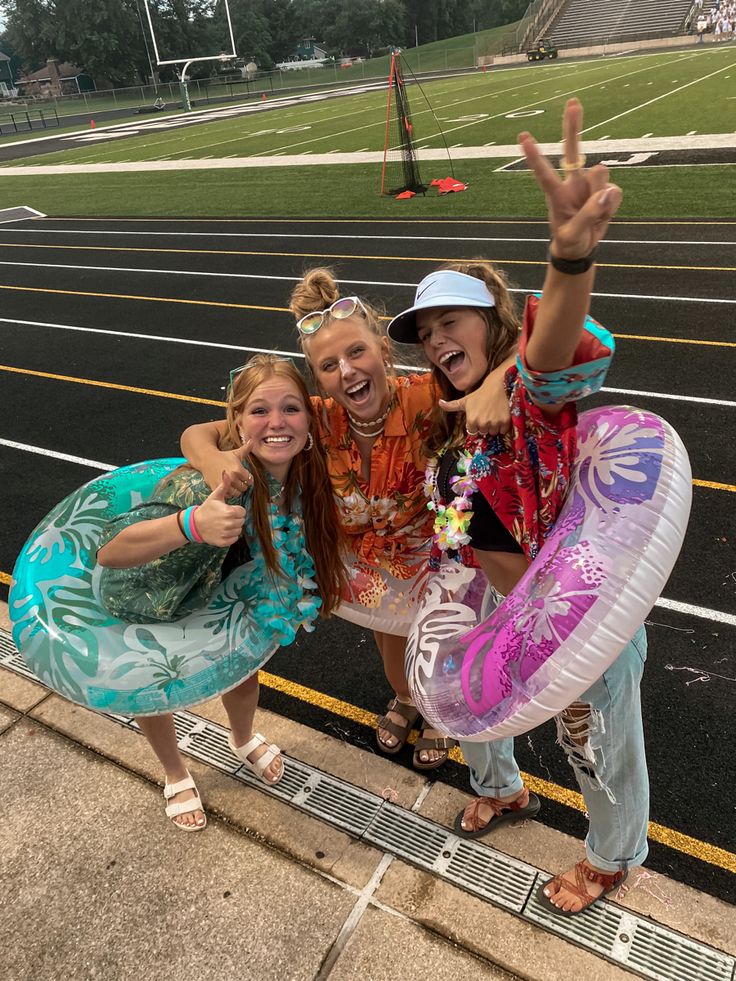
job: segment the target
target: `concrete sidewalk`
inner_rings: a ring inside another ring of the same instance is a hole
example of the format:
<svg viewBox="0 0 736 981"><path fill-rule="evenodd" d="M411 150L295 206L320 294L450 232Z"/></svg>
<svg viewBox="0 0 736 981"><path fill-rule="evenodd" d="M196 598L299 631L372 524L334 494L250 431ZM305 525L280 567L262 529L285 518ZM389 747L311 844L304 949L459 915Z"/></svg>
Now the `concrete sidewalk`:
<svg viewBox="0 0 736 981"><path fill-rule="evenodd" d="M393 981L425 976L435 981L470 979L548 981L608 981L633 975L438 878L352 838L332 826L241 783L222 771L193 761L190 767L208 811L209 827L198 835L175 831L164 816L159 769L140 733L76 706L11 671L0 668L1 873L0 946L4 979L53 979L201 978L266 981L270 978ZM402 805L448 827L468 796L441 784L430 784L418 774L277 715L261 712L256 725L292 757L380 795L389 793ZM736 911L726 904L660 876L644 878L623 899L624 907L730 954L736 954ZM495 849L541 868L559 871L580 858L580 842L534 822L499 830L490 840ZM224 715L217 700L198 707L195 714L223 725ZM1 606L0 627L7 629L6 607Z"/></svg>
<svg viewBox="0 0 736 981"><path fill-rule="evenodd" d="M36 175L47 175L181 171L359 164L378 164L384 159L381 151L331 152L326 153L239 157L165 159L81 164L43 164L29 163L17 166L7 165L0 166L0 174L4 177ZM601 155L621 153L661 152L671 150L691 151L713 149L733 149L736 145L736 134L731 133L701 134L689 137L671 136L593 140L581 141L580 153ZM452 148L452 160L519 158L521 153L517 143L497 146L458 146ZM447 161L448 152L445 148L416 150L418 161ZM555 158L560 152L560 143L543 143L538 146L542 154Z"/></svg>

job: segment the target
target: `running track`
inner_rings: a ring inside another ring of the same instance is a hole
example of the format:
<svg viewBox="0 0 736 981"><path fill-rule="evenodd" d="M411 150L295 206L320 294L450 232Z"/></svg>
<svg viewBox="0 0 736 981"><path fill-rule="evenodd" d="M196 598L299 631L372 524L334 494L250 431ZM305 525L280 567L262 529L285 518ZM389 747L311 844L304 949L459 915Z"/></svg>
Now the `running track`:
<svg viewBox="0 0 736 981"><path fill-rule="evenodd" d="M178 433L189 424L218 416L228 372L257 350L297 351L286 301L292 284L306 266L332 262L346 288L380 302L392 313L409 304L414 284L442 259L486 255L503 265L521 292L542 286L547 225L540 222L207 221L90 220L56 218L0 226L0 392L0 492L4 529L0 545L0 582L4 595L16 554L33 526L58 500L103 468L177 453ZM616 223L601 251L592 313L617 335L618 351L603 394L588 403L627 402L664 414L680 432L690 453L695 481L693 513L682 555L649 622L650 653L643 694L652 790L652 851L648 866L724 898L734 898L734 763L729 737L736 701L736 442L734 434L736 222ZM320 730L372 749L372 725L390 696L368 634L335 619L273 658L263 676L262 704ZM543 821L582 837L586 826L572 775L548 725L517 741L518 758L544 800ZM467 788L466 770L459 758L438 772L438 779Z"/></svg>

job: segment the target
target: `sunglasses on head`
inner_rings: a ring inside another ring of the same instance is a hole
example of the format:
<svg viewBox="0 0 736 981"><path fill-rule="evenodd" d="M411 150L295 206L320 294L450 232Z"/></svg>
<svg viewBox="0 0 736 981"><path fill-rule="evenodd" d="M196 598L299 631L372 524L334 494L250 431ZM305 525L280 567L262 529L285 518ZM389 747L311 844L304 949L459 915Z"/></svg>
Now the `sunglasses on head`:
<svg viewBox="0 0 736 981"><path fill-rule="evenodd" d="M357 309L361 311L363 316L367 317L367 310L358 296L339 298L325 310L308 313L297 322L297 328L301 334L308 336L317 332L324 323L327 316L337 320L346 319L353 315Z"/></svg>
<svg viewBox="0 0 736 981"><path fill-rule="evenodd" d="M242 366L232 369L229 373L229 381L228 390L231 390L237 377L245 370L252 367L261 366L258 362L251 361ZM273 356L268 359L270 363L287 362L293 365L294 362L292 358Z"/></svg>

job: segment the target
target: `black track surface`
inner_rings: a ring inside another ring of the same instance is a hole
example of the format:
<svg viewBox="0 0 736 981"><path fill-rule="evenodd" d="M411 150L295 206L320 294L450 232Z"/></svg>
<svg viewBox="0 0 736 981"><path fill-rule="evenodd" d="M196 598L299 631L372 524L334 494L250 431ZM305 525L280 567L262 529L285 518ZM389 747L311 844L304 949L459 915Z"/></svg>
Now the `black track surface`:
<svg viewBox="0 0 736 981"><path fill-rule="evenodd" d="M538 222L331 222L74 220L46 219L0 227L0 365L23 369L20 374L0 370L1 439L114 465L178 453L178 435L188 424L220 416L216 407L28 374L38 372L219 400L230 368L243 363L252 349L296 351L292 322L284 309L293 280L324 252L350 287L396 312L410 303L413 285L443 258L484 254L504 264L516 286L528 291L541 288L547 226ZM663 594L667 599L735 616L736 556L734 517L736 474L735 407L658 397L654 394L735 401L736 366L735 300L736 223L617 223L601 248L596 290L592 313L621 337L607 386L647 393L639 395L602 394L592 402L630 402L663 414L675 425L688 447L696 479L730 485L732 490L695 486L692 518L682 555ZM736 696L736 627L717 619L654 607L649 623L650 652L643 693L652 794L652 821L699 842L735 852L732 729ZM274 657L268 671L372 713L381 711L390 695L370 635L335 618ZM0 444L0 491L4 532L0 541L0 570L8 574L24 539L52 505L95 474L95 468ZM704 847L698 860L676 847L654 844L648 866L724 898L734 899L733 878L722 859ZM372 750L372 730L328 710L316 693L306 701L263 686L262 705ZM560 787L576 787L548 725L516 741L521 768ZM576 835L586 833L582 814L546 799L540 819ZM449 763L436 778L467 789L466 768ZM210 303L282 308L269 310L214 307ZM257 254L201 254L201 250L230 250ZM62 329L59 325L93 328L101 333ZM171 302L176 299L204 301L204 306ZM171 342L183 339L204 342L201 346Z"/></svg>

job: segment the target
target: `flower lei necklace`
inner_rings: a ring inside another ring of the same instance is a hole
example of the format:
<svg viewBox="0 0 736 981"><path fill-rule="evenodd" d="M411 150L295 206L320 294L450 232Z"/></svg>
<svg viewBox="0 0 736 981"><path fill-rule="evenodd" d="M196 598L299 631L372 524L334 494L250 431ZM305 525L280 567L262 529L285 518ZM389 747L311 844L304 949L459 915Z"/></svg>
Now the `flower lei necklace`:
<svg viewBox="0 0 736 981"><path fill-rule="evenodd" d="M299 506L288 514L282 514L277 501L283 488L269 476L268 481L271 498L269 520L278 565L284 576L275 581L268 569L248 512L249 536L252 556L250 566L252 581L259 596L258 609L259 629L270 639L283 646L293 642L300 626L309 632L314 629L313 623L318 616L322 601L317 591L316 570L311 556L306 549L303 517Z"/></svg>
<svg viewBox="0 0 736 981"><path fill-rule="evenodd" d="M477 481L491 474L492 470L491 458L504 448L503 438L496 436L489 439L485 438L470 437L456 459L458 475L450 478L450 485L455 493L453 500L445 505L438 487L438 475L440 459L449 451L451 440L447 442L438 455L429 460L425 474L424 491L429 500L426 507L435 514L433 543L430 567L434 569L439 568L440 552L457 553L472 541L468 531L473 514L472 507L472 497L478 490Z"/></svg>

